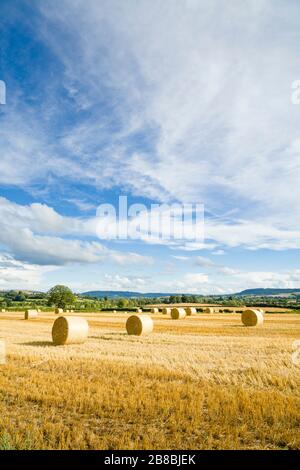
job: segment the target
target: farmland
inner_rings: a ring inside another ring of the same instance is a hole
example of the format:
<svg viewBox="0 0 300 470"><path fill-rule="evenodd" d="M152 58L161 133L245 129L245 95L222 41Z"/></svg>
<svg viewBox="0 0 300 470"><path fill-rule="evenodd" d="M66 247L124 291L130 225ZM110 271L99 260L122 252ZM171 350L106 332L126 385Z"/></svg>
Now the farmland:
<svg viewBox="0 0 300 470"><path fill-rule="evenodd" d="M121 313L98 313L84 314L90 325L89 340L82 345L52 346L51 330L55 315L51 313L41 313L37 319L25 321L21 312L0 313L0 340L6 340L7 362L0 367L0 449L233 449L300 449L300 367L291 361L293 340L300 339L300 315L295 313L267 314L262 328L247 328L242 325L239 314L199 314L177 321L161 314L152 315L155 331L149 336L135 337L126 335L125 325L128 315Z"/></svg>

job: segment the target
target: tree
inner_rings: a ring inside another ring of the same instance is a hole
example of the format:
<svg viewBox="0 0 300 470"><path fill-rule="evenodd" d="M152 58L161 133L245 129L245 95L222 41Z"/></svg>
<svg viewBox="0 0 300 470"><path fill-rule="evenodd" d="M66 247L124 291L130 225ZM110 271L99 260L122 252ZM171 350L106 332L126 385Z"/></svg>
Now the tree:
<svg viewBox="0 0 300 470"><path fill-rule="evenodd" d="M119 308L124 308L128 306L129 304L129 303L128 299L122 298L119 299L117 304Z"/></svg>
<svg viewBox="0 0 300 470"><path fill-rule="evenodd" d="M17 295L13 298L13 300L18 302L22 302L26 301L26 297L20 290Z"/></svg>
<svg viewBox="0 0 300 470"><path fill-rule="evenodd" d="M60 308L64 308L68 305L70 305L74 303L76 297L75 296L71 290L67 287L62 285L57 285L51 289L48 293L48 305L52 306L53 304L56 307Z"/></svg>

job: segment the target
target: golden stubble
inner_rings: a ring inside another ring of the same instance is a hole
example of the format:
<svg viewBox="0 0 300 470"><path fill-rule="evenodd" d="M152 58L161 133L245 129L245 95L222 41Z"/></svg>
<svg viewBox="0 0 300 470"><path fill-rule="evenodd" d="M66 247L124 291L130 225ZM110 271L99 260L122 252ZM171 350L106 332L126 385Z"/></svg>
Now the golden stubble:
<svg viewBox="0 0 300 470"><path fill-rule="evenodd" d="M51 328L56 315L41 314L37 320L24 321L19 314L0 315L0 339L5 339L8 356L7 364L0 367L0 448L67 449L110 449L265 448L300 448L300 367L291 362L292 341L300 338L300 315L294 314L266 315L264 327L247 328L242 325L239 314L196 315L182 320L172 320L164 315L153 314L154 331L150 336L140 337L127 336L125 328L127 314L85 314L91 326L88 341L82 345L56 346L51 345Z"/></svg>

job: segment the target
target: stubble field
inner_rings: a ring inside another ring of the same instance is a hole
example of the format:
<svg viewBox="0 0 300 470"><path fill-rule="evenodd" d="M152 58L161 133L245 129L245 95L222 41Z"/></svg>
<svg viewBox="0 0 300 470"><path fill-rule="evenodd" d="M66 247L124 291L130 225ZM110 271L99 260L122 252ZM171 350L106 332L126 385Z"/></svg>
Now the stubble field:
<svg viewBox="0 0 300 470"><path fill-rule="evenodd" d="M300 314L266 314L264 327L247 328L242 325L239 314L200 314L176 321L160 314L153 316L155 328L151 335L143 337L127 336L125 329L127 314L99 313L85 315L91 325L88 341L81 345L53 346L51 342L51 330L55 315L42 313L38 319L25 321L20 313L2 313L0 317L0 339L6 342L7 360L5 365L0 365L0 449L300 449L300 366L291 362L292 342L300 338Z"/></svg>

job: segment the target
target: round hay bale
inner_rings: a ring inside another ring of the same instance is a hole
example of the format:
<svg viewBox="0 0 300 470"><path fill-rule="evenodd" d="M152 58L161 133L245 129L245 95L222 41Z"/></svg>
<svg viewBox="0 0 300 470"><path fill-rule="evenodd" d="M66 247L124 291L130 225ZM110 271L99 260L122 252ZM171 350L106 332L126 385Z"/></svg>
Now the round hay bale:
<svg viewBox="0 0 300 470"><path fill-rule="evenodd" d="M4 313L7 311L4 309L2 309L1 312Z"/></svg>
<svg viewBox="0 0 300 470"><path fill-rule="evenodd" d="M87 339L89 330L89 326L87 320L81 317L67 316L68 317L61 316L55 320L52 330L52 337L54 345L79 344L83 343Z"/></svg>
<svg viewBox="0 0 300 470"><path fill-rule="evenodd" d="M34 319L38 317L38 313L37 310L26 310L25 313L24 317L26 321L27 320L30 319Z"/></svg>
<svg viewBox="0 0 300 470"><path fill-rule="evenodd" d="M56 308L55 310L55 314L63 314L64 312L65 311L61 308Z"/></svg>
<svg viewBox="0 0 300 470"><path fill-rule="evenodd" d="M152 314L156 314L159 313L159 308L151 308L151 312Z"/></svg>
<svg viewBox="0 0 300 470"><path fill-rule="evenodd" d="M126 326L127 333L130 335L138 335L138 336L151 333L153 330L153 322L152 318L148 315L132 315L127 319Z"/></svg>
<svg viewBox="0 0 300 470"><path fill-rule="evenodd" d="M172 315L171 314L171 310L173 310L169 307L164 308L162 310L162 314Z"/></svg>
<svg viewBox="0 0 300 470"><path fill-rule="evenodd" d="M197 313L197 309L194 307L186 307L186 310L185 308L187 316L190 316Z"/></svg>
<svg viewBox="0 0 300 470"><path fill-rule="evenodd" d="M182 319L186 317L186 310L183 308L172 308L171 311L171 318L174 319Z"/></svg>
<svg viewBox="0 0 300 470"><path fill-rule="evenodd" d="M258 326L263 324L264 318L262 312L259 310L252 309L248 309L244 311L243 311L241 316L242 322L245 326Z"/></svg>
<svg viewBox="0 0 300 470"><path fill-rule="evenodd" d="M113 310L114 315L116 313L118 312L115 310Z"/></svg>
<svg viewBox="0 0 300 470"><path fill-rule="evenodd" d="M141 313L144 311L140 308L139 307L136 311L136 313Z"/></svg>
<svg viewBox="0 0 300 470"><path fill-rule="evenodd" d="M208 307L204 309L204 313L206 313L213 314L214 312L214 308L212 307Z"/></svg>

